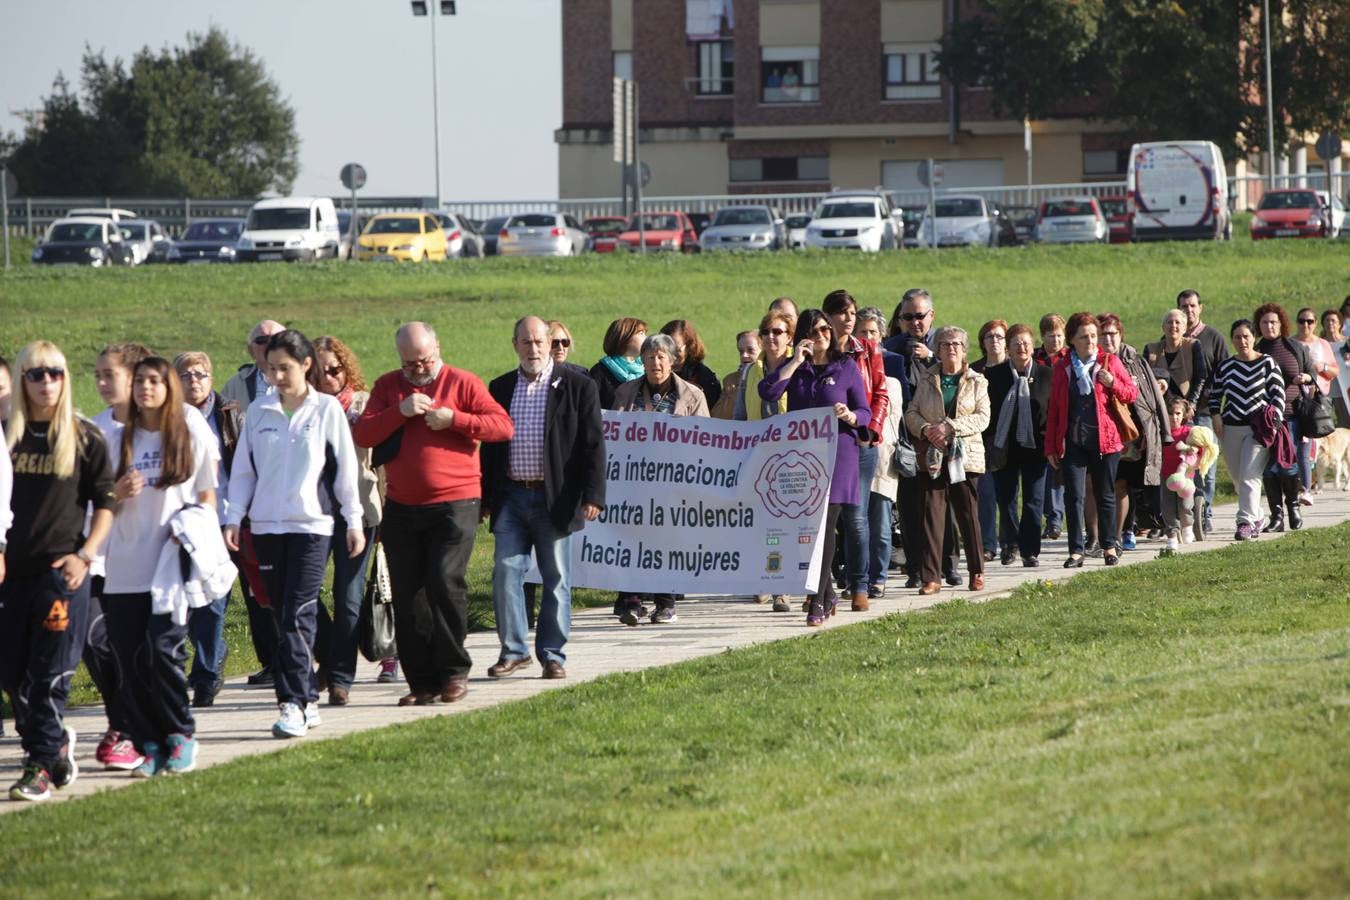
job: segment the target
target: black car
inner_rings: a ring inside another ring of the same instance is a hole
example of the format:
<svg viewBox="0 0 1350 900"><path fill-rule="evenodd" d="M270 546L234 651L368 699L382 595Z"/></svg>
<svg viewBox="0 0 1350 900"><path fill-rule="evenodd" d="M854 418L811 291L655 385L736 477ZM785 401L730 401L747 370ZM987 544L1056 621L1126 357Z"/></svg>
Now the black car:
<svg viewBox="0 0 1350 900"><path fill-rule="evenodd" d="M480 232L484 240L483 255L488 256L497 255L497 246L500 233L512 216L501 216L486 219Z"/></svg>
<svg viewBox="0 0 1350 900"><path fill-rule="evenodd" d="M110 265L131 265L134 261L133 251L123 240L116 223L110 219L81 217L59 220L52 225L41 243L33 249L31 259L34 264L62 264L98 267Z"/></svg>
<svg viewBox="0 0 1350 900"><path fill-rule="evenodd" d="M197 221L188 226L180 239L174 242L167 255L167 263L182 263L235 262L235 248L245 220L232 218Z"/></svg>

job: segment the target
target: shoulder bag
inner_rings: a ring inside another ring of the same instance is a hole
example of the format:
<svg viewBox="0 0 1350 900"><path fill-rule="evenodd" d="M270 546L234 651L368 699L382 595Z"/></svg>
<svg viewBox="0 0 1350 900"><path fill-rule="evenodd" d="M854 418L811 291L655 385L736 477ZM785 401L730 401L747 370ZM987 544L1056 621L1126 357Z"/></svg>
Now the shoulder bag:
<svg viewBox="0 0 1350 900"><path fill-rule="evenodd" d="M362 657L371 662L377 662L397 655L391 585L387 563L382 544L377 539L371 554L372 562L360 611L358 623L359 647Z"/></svg>
<svg viewBox="0 0 1350 900"><path fill-rule="evenodd" d="M1329 436L1335 429L1335 419L1332 398L1315 388L1302 390L1295 406L1302 436L1306 438L1321 438Z"/></svg>

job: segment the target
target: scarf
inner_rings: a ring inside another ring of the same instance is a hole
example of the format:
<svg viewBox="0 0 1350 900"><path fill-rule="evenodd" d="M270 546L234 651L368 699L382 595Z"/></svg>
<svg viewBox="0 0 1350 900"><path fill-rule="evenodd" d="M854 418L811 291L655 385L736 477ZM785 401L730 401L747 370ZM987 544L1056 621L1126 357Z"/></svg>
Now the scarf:
<svg viewBox="0 0 1350 900"><path fill-rule="evenodd" d="M1012 419L1015 411L1017 420L1017 429L1016 438L1019 445L1031 449L1035 449L1030 398L1030 380L1026 375L1017 372L1012 362L1006 363L1013 374L1014 384L1005 396L1000 413L996 431L995 445L1000 448L1006 447Z"/></svg>
<svg viewBox="0 0 1350 900"><path fill-rule="evenodd" d="M612 375L622 384L635 379L644 374L644 368L641 360L630 360L623 356L606 356L601 361Z"/></svg>
<svg viewBox="0 0 1350 900"><path fill-rule="evenodd" d="M1095 360L1085 363L1074 353L1070 353L1069 357L1074 377L1077 381L1080 393L1085 396L1093 394L1093 376L1092 369L1096 364Z"/></svg>
<svg viewBox="0 0 1350 900"><path fill-rule="evenodd" d="M347 384L336 396L344 412L349 412L353 398L354 392L353 388Z"/></svg>

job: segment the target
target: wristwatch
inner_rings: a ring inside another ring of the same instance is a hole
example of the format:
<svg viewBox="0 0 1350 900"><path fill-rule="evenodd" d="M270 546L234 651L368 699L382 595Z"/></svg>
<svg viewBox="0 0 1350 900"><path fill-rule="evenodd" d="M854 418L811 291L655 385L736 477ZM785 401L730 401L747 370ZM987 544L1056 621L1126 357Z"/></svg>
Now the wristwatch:
<svg viewBox="0 0 1350 900"><path fill-rule="evenodd" d="M95 558L82 547L75 554L80 560L86 563L86 565L91 565Z"/></svg>

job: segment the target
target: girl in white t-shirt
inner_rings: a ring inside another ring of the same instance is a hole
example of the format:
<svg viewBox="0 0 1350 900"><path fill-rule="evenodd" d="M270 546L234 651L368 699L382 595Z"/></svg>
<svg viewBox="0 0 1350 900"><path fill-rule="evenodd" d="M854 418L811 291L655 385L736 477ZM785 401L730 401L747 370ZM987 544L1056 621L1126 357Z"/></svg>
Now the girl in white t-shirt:
<svg viewBox="0 0 1350 900"><path fill-rule="evenodd" d="M189 707L186 672L186 623L177 624L170 613L154 614L150 591L161 553L172 539L170 520L184 506L197 503L214 508L218 452L203 419L185 409L179 380L169 361L151 356L136 364L126 424L114 453L118 502L107 547L103 605L110 639L124 676L118 697L131 729L131 736L145 761L132 772L137 777L192 770L196 760L195 724Z"/></svg>

